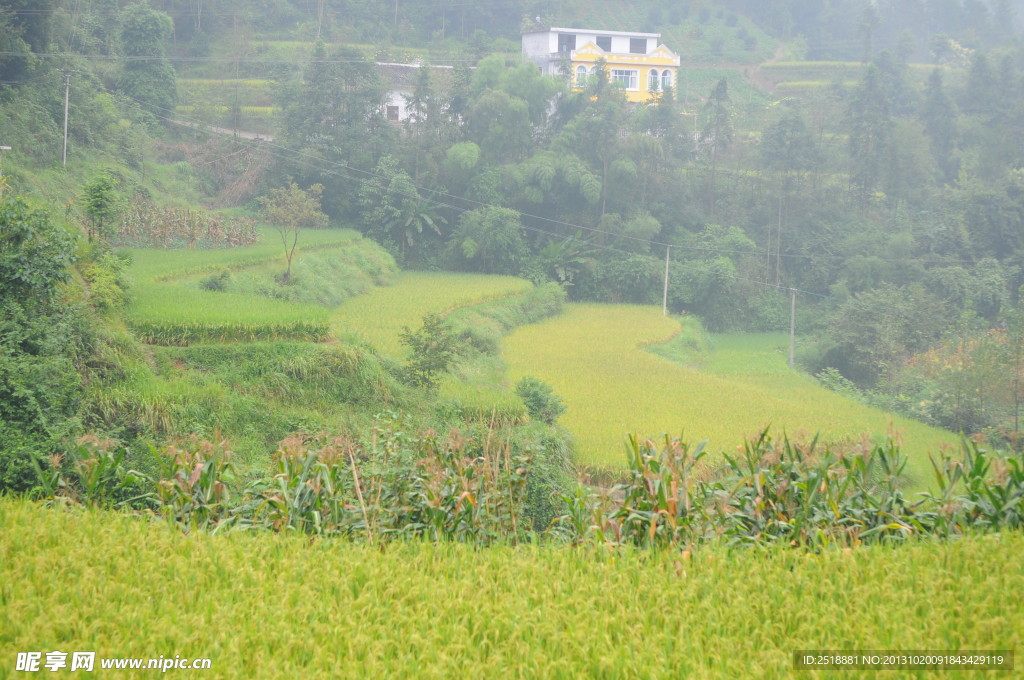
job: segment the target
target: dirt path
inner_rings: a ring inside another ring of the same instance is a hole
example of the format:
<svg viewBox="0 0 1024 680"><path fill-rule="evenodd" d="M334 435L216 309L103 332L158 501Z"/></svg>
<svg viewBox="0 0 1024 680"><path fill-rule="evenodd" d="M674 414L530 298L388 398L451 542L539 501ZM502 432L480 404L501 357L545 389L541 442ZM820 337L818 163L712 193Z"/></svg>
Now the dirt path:
<svg viewBox="0 0 1024 680"><path fill-rule="evenodd" d="M780 43L773 55L769 60L756 65L745 74L748 80L756 87L765 91L774 91L775 83L761 71L764 64L771 64L781 61L785 53L785 45Z"/></svg>
<svg viewBox="0 0 1024 680"><path fill-rule="evenodd" d="M779 43L773 55L766 61L756 64L733 62L728 62L716 64L717 66L734 70L738 72L752 85L760 90L768 92L774 92L776 83L762 71L762 67L766 64L771 64L781 61L785 54L785 44Z"/></svg>
<svg viewBox="0 0 1024 680"><path fill-rule="evenodd" d="M221 135L237 137L242 139L262 141L266 141L270 142L274 139L272 135L223 128L201 123L167 119L172 123L183 126L198 129L203 129L212 133Z"/></svg>

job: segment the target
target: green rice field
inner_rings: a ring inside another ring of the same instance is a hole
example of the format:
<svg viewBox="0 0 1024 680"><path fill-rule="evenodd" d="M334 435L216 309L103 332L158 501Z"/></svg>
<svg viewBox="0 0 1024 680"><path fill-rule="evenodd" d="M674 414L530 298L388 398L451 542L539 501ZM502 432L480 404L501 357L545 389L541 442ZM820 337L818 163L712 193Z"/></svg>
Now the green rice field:
<svg viewBox="0 0 1024 680"><path fill-rule="evenodd" d="M127 273L132 280L132 297L125 314L129 326L145 342L157 344L187 344L191 342L275 339L322 340L329 335L328 310L316 304L291 302L254 294L203 290L197 284L197 278L204 274L271 266L283 269L283 248L277 234L272 228L261 228L259 242L250 246L226 249L159 249L141 248L121 249L133 261ZM301 236L301 248L296 259L300 262L304 254L360 245L363 241L360 233L350 230L305 230Z"/></svg>
<svg viewBox="0 0 1024 680"><path fill-rule="evenodd" d="M226 268L239 268L279 261L283 263L283 248L279 234L271 226L258 227L259 241L253 245L235 248L209 249L182 249L126 248L118 251L127 254L133 259L129 272L136 286L217 271ZM300 246L297 258L301 257L303 251L340 247L359 240L363 237L358 231L347 229L302 230L300 237Z"/></svg>
<svg viewBox="0 0 1024 680"><path fill-rule="evenodd" d="M910 650L1007 649L1024 646L1024 600L1013 595L1024 589L1024 561L1005 557L1024 553L1024 537L1017 533L814 554L784 549L730 551L713 545L682 556L674 552L568 548L556 544L482 549L457 544L397 543L386 547L268 533L184 534L160 522L103 511L50 509L20 500L0 499L0 644L4 647L0 676L14 677L15 652L19 651L94 651L100 657L210 658L212 667L184 677L260 679L290 677L714 678L877 677L872 671L827 674L793 670L793 652L802 649ZM895 671L889 677L980 677L977 671L919 672ZM61 677L126 677L98 669L92 673L59 672ZM1013 677L1012 672L989 672L984 677Z"/></svg>
<svg viewBox="0 0 1024 680"><path fill-rule="evenodd" d="M925 454L955 440L952 434L860 405L819 386L815 381L787 368L785 336L759 335L715 336L707 362L699 369L675 363L643 349L644 345L664 342L680 330L679 321L663 317L659 308L622 305L572 304L564 315L518 329L506 338L504 355L513 381L529 374L550 384L568 406L560 421L574 434L580 463L602 467L624 465L624 436L631 431L646 436L666 432L697 441L707 439L712 451L730 450L769 425L777 432L809 438L820 431L824 440L857 442L863 435L899 433L912 460L907 470L921 482L930 466Z"/></svg>

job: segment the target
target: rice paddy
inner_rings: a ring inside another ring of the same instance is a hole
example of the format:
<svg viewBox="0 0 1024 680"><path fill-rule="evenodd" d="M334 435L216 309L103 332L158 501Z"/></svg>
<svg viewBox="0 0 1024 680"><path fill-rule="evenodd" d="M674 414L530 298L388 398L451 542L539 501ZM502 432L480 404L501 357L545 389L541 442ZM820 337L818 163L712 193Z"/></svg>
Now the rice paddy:
<svg viewBox="0 0 1024 680"><path fill-rule="evenodd" d="M1012 595L1024 589L1024 562L1005 558L1024 551L1024 537L1016 533L813 554L785 549L731 551L712 545L683 556L667 551L576 549L555 545L480 548L456 544L398 543L387 548L291 535L181 533L166 524L110 512L46 508L20 500L0 499L0 638L6 651L2 669L13 672L16 651L91 651L100 657L210 658L212 667L198 675L210 678L347 677L598 677L793 678L793 652L802 649L1010 649L1024 645L1024 601ZM976 671L927 672L927 677L976 677ZM872 672L843 671L842 678L875 677ZM811 670L805 677L827 677Z"/></svg>
<svg viewBox="0 0 1024 680"><path fill-rule="evenodd" d="M205 290L199 287L196 278L202 274L279 265L282 249L273 230L263 227L260 242L251 246L228 249L124 249L133 261L127 273L133 278L132 299L126 310L126 318L129 326L142 341L153 344L182 345L198 342L219 342L286 339L312 341L325 340L330 334L328 309L320 305L271 298L249 292L230 292ZM342 248L354 251L372 244L352 230L306 230L302 235L303 250L298 254L297 267L304 255ZM372 253L358 260L377 271L382 264Z"/></svg>
<svg viewBox="0 0 1024 680"><path fill-rule="evenodd" d="M345 302L337 310L332 322L333 329L339 334L357 336L391 357L403 357L405 351L400 342L399 336L404 327L419 328L424 315L432 312L442 313L461 307L523 293L533 286L527 281L516 277L444 272L422 272L408 271L400 274L392 285L375 289Z"/></svg>
<svg viewBox="0 0 1024 680"><path fill-rule="evenodd" d="M813 380L788 369L781 336L743 335L715 337L709 360L701 370L675 363L645 350L641 346L667 341L680 327L678 321L663 317L659 308L622 305L573 304L563 316L519 329L506 338L504 356L510 367L512 382L530 374L550 384L568 408L560 420L574 435L580 463L600 467L624 466L624 435L684 434L689 440L708 440L712 451L730 450L769 425L778 433L810 437L820 432L824 441L860 440L861 436L899 432L911 461L907 470L921 483L929 467L925 453L956 441L952 434L852 402L817 385Z"/></svg>

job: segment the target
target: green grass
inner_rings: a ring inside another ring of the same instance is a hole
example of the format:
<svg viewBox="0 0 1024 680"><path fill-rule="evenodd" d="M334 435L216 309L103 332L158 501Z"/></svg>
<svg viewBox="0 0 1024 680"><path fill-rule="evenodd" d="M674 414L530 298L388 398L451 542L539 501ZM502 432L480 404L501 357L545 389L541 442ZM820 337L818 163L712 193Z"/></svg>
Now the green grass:
<svg viewBox="0 0 1024 680"><path fill-rule="evenodd" d="M783 337L771 335L715 336L701 368L683 365L644 350L642 346L663 342L680 331L679 321L663 317L656 307L580 304L568 306L565 315L519 329L506 338L504 355L513 381L530 374L550 384L568 406L560 421L575 435L580 463L602 467L625 466L624 436L631 431L646 436L666 432L696 440L708 440L712 451L731 450L770 424L775 431L809 437L820 432L825 440L855 443L864 435L882 435L895 429L902 437L913 484L924 484L929 467L926 454L956 439L949 433L860 405L822 388L813 380L787 368Z"/></svg>
<svg viewBox="0 0 1024 680"><path fill-rule="evenodd" d="M382 281L385 271L394 265L379 247L350 230L307 230L300 236L302 247L296 257L297 284L292 301L261 293L275 293L273 286L261 285L256 270L261 270L265 279L272 282L272 273L284 270L282 249L272 228L263 227L259 243L242 248L199 250L125 249L133 260L127 274L133 279L132 300L124 312L128 325L146 343L180 345L199 342L212 342L286 339L316 341L326 339L330 332L328 310L316 303L337 302L348 294L354 294ZM217 273L226 270L248 270L241 275L238 292L202 290L196 277L206 273ZM306 290L313 286L323 287L332 268L337 275L326 282L337 289L337 295L326 295L327 291ZM308 271L308 286L298 286L307 259L321 264ZM323 265L322 259L333 250L343 262L334 268Z"/></svg>
<svg viewBox="0 0 1024 680"><path fill-rule="evenodd" d="M681 67L677 89L677 97L688 110L700 110L717 83L724 78L727 82L729 95L734 107L738 110L750 115L757 114L771 102L771 98L756 88L745 78L741 72L734 69L710 67Z"/></svg>
<svg viewBox="0 0 1024 680"><path fill-rule="evenodd" d="M206 657L213 661L206 678L365 677L741 678L840 677L792 670L792 653L799 649L1006 649L1024 646L1024 600L1013 595L1024 589L1024 561L1005 558L1024 552L1024 538L1018 533L810 554L784 549L729 551L712 545L686 559L673 552L608 551L550 546L476 548L462 545L394 544L386 548L288 535L180 533L164 524L112 513L47 509L20 500L0 499L0 638L6 651L3 668L13 671L15 651L95 651L98 657ZM899 675L899 677L979 677L975 671ZM878 677L873 672L846 671L841 678Z"/></svg>
<svg viewBox="0 0 1024 680"><path fill-rule="evenodd" d="M270 262L280 262L282 271L284 267L283 248L279 235L273 227L264 225L258 228L259 241L251 246L225 249L149 249L133 248L120 250L131 255L132 265L128 273L139 283L148 283L155 280L179 279L190 275L219 271L223 269L237 269ZM301 258L304 251L343 246L363 238L358 232L350 229L324 229L320 230L303 230L300 234L299 248L296 257Z"/></svg>

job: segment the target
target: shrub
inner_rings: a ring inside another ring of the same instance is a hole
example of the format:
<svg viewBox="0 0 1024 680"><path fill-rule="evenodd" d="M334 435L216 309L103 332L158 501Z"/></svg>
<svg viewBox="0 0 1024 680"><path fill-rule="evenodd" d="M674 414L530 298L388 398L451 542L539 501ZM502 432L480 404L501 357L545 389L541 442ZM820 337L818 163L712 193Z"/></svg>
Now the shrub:
<svg viewBox="0 0 1024 680"><path fill-rule="evenodd" d="M565 412L565 407L561 398L556 395L551 387L538 379L531 377L525 377L516 384L516 394L522 398L532 419L536 421L553 424L561 414Z"/></svg>
<svg viewBox="0 0 1024 680"><path fill-rule="evenodd" d="M202 279L199 284L200 289L204 290L222 292L227 290L231 281L231 274L229 270L225 270L218 274L212 274Z"/></svg>
<svg viewBox="0 0 1024 680"><path fill-rule="evenodd" d="M422 327L414 332L406 325L400 335L401 343L409 348L410 356L406 370L407 380L410 384L428 389L436 389L439 375L446 372L464 351L466 346L459 338L446 320L436 313L424 315Z"/></svg>
<svg viewBox="0 0 1024 680"><path fill-rule="evenodd" d="M120 257L109 252L104 252L83 268L83 277L88 285L88 289L90 301L97 309L104 310L116 309L125 305L128 300L128 282L124 274L125 270L130 263L128 258Z"/></svg>
<svg viewBox="0 0 1024 680"><path fill-rule="evenodd" d="M35 487L38 482L37 472L33 462L40 459L50 453L49 441L39 435L27 432L20 426L7 422L0 418L0 491L15 492L27 491Z"/></svg>

